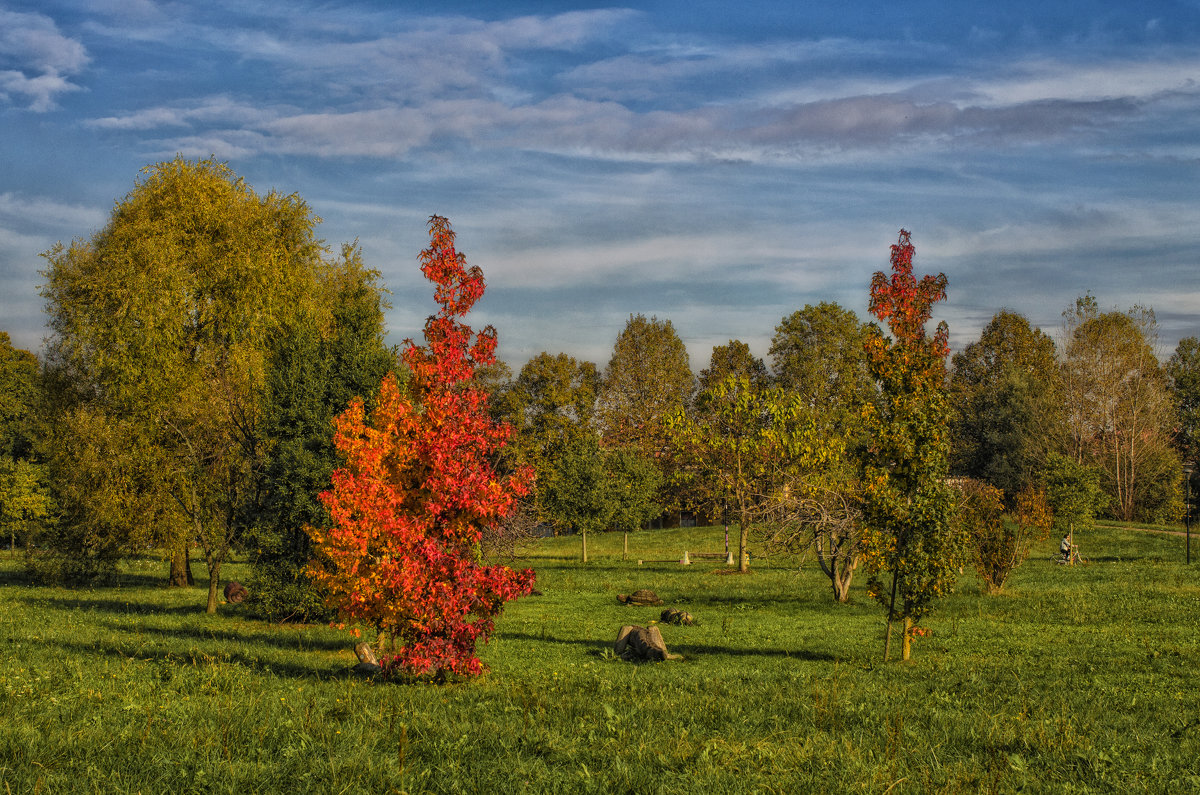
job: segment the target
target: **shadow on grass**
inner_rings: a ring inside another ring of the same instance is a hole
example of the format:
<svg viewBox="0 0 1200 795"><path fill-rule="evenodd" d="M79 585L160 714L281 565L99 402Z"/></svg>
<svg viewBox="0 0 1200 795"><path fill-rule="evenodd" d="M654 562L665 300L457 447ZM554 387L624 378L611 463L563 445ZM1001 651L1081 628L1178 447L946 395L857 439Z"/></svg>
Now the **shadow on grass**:
<svg viewBox="0 0 1200 795"><path fill-rule="evenodd" d="M831 654L804 649L758 648L741 648L708 644L689 644L671 643L668 647L670 652L682 654L686 657L717 655L748 657L780 657L813 662L838 662L841 658ZM495 637L510 640L521 640L542 643L568 644L583 647L591 656L604 657L612 654L615 638L611 641L588 639L568 639L556 637L550 634L518 632L498 632Z"/></svg>
<svg viewBox="0 0 1200 795"><path fill-rule="evenodd" d="M99 589L112 590L123 588L142 588L168 590L166 571L154 574L142 572L120 571L101 573L90 579L57 581L44 581L28 570L23 561L9 560L7 565L0 569L0 586L18 586L53 587L69 591Z"/></svg>
<svg viewBox="0 0 1200 795"><path fill-rule="evenodd" d="M813 602L810 595L797 593L772 594L769 598L764 598L758 594L737 593L733 594L718 594L689 591L679 595L668 602L713 607L722 607L746 610L771 609L791 605L811 606Z"/></svg>
<svg viewBox="0 0 1200 795"><path fill-rule="evenodd" d="M170 615L179 616L204 614L205 606L203 601L193 604L169 606L132 600L121 600L107 596L91 598L84 596L76 597L52 597L32 598L27 601L37 605L59 610L68 611L89 610L120 615Z"/></svg>
<svg viewBox="0 0 1200 795"><path fill-rule="evenodd" d="M494 634L495 639L526 641L542 643L567 644L580 646L591 650L593 654L599 655L606 649L612 650L612 642L590 639L571 639L555 637L552 633L536 633L501 631Z"/></svg>
<svg viewBox="0 0 1200 795"><path fill-rule="evenodd" d="M36 586L38 584L30 574L22 568L18 569L8 569L0 570L0 587L7 586Z"/></svg>
<svg viewBox="0 0 1200 795"><path fill-rule="evenodd" d="M113 623L101 624L114 631L170 638L186 639L219 643L239 643L266 646L286 651L335 651L349 649L351 645L349 639L329 638L308 638L296 631L286 635L279 632L271 632L264 624L262 630L243 631L212 627L185 627L173 628L151 627L134 627Z"/></svg>
<svg viewBox="0 0 1200 795"><path fill-rule="evenodd" d="M674 643L668 648L673 652L683 654L685 658L713 655L744 657L780 657L810 662L840 662L841 658L825 652L819 652L807 649L757 648L741 648L704 644L684 644Z"/></svg>
<svg viewBox="0 0 1200 795"><path fill-rule="evenodd" d="M183 651L164 649L160 650L130 649L112 645L93 645L67 641L56 644L69 654L77 657L96 656L174 665L233 665L257 672L266 672L281 678L313 680L325 680L341 678L351 675L348 667L327 668L323 669L309 665L254 658L244 653L193 648Z"/></svg>

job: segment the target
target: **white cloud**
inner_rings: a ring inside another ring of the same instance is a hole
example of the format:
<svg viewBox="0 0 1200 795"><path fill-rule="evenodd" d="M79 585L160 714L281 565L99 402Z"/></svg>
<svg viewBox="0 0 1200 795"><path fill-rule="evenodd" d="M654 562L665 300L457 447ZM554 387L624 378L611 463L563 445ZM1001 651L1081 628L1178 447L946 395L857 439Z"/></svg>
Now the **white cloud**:
<svg viewBox="0 0 1200 795"><path fill-rule="evenodd" d="M428 141L433 129L427 117L419 111L403 108L335 114L304 114L277 119L265 125L264 129L279 144L272 149L289 153L325 156L361 156L385 158L401 156Z"/></svg>
<svg viewBox="0 0 1200 795"><path fill-rule="evenodd" d="M732 74L742 78L730 82L730 94L743 97L746 87L766 78L768 84L775 82L767 77L771 73L795 74L805 85L811 81L816 65L834 62L846 63L857 57L869 57L878 53L880 46L875 42L837 38L744 45L713 45L702 42L670 43L581 64L563 72L558 79L564 85L584 96L597 99L646 100L661 98L665 93L678 94L680 84L705 79L705 88L711 90L712 79L727 80Z"/></svg>
<svg viewBox="0 0 1200 795"><path fill-rule="evenodd" d="M420 147L464 144L477 150L523 150L615 161L672 163L728 160L765 163L837 162L862 156L886 158L955 146L1019 145L1052 141L1083 131L1105 130L1146 113L1145 102L1170 92L1193 91L1200 60L1189 55L1078 64L1063 60L937 65L925 47L920 65L907 55L890 72L869 68L887 48L883 42L834 38L723 46L699 38L664 41L647 36L618 41L612 35L642 18L637 11L607 9L486 21L462 17L329 15L313 8L311 15L278 16L278 25L236 28L232 35L193 20L182 35L273 69L278 94L266 103L232 95L137 109L90 121L95 128L126 131L179 127L188 132L161 145L194 152L199 140L222 155L297 154L325 157L405 158ZM587 45L599 44L604 55L592 59ZM545 62L547 52L571 55ZM648 111L641 101L658 101Z"/></svg>
<svg viewBox="0 0 1200 795"><path fill-rule="evenodd" d="M24 229L41 228L52 230L56 234L79 234L79 230L98 228L105 223L107 216L103 211L93 207L68 204L44 197L27 197L11 192L0 193L0 222Z"/></svg>
<svg viewBox="0 0 1200 795"><path fill-rule="evenodd" d="M227 96L221 95L199 99L189 104L184 103L148 108L124 114L89 120L84 123L91 127L114 130L147 130L165 127L186 127L194 125L213 123L225 126L237 124L254 127L268 123L284 112L295 112L294 109L280 108L268 109L261 105L239 101Z"/></svg>
<svg viewBox="0 0 1200 795"><path fill-rule="evenodd" d="M1131 247L1140 241L1191 240L1200 248L1200 208L1190 204L1179 204L1166 201L1138 201L1126 199L1119 202L1072 206L1062 209L1053 206L1053 201L1030 218L1009 216L1005 223L991 227L954 230L930 247L928 253L937 257L963 259L1001 254L1018 258L1033 256L1050 258L1067 253L1112 250L1119 246Z"/></svg>
<svg viewBox="0 0 1200 795"><path fill-rule="evenodd" d="M27 99L31 110L43 112L56 108L56 98L63 93L80 89L67 78L82 71L90 59L82 43L61 34L52 18L41 14L16 12L0 9L0 66L8 67L0 71L0 97L11 99L12 95L19 95Z"/></svg>
<svg viewBox="0 0 1200 795"><path fill-rule="evenodd" d="M1048 101L1085 102L1130 98L1138 100L1147 100L1169 92L1184 91L1190 93L1200 92L1200 59L1194 56L1178 57L1160 56L1151 59L1139 60L1114 60L1102 63L1075 63L1064 61L1041 60L1023 63L997 79L979 81L971 87L973 104L988 107L1011 106Z"/></svg>

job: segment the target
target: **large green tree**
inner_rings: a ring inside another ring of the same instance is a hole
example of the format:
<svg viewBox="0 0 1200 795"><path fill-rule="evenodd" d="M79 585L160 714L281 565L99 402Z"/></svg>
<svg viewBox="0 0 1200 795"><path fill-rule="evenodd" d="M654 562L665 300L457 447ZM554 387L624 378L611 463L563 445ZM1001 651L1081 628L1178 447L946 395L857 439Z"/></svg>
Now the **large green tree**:
<svg viewBox="0 0 1200 795"><path fill-rule="evenodd" d="M619 528L626 532L640 527L660 512L656 497L661 476L657 467L634 450L626 448L605 449L600 446L594 433L575 437L558 448L546 475L541 494L544 519L561 528L580 532L582 561L588 562L587 533Z"/></svg>
<svg viewBox="0 0 1200 795"><path fill-rule="evenodd" d="M1062 389L1055 346L1050 336L1031 326L1023 314L1001 309L983 330L980 339L954 355L949 387L952 411L951 438L951 469L955 474L981 480L1002 490L1010 503L1022 488L1034 482L1046 455L1061 444L1065 424L1061 401Z"/></svg>
<svg viewBox="0 0 1200 795"><path fill-rule="evenodd" d="M664 421L671 412L686 405L692 397L695 380L690 368L687 350L670 321L639 315L631 317L615 342L612 356L605 370L596 415L604 446L633 447L649 457L658 456L665 446Z"/></svg>
<svg viewBox="0 0 1200 795"><path fill-rule="evenodd" d="M674 478L694 507L712 515L729 508L739 525L738 567L741 572L749 571L748 547L751 529L759 516L769 489L768 476L778 470L778 460L784 453L779 428L794 407L779 389L755 387L750 376L731 374L698 394L694 410L677 409L668 419L669 436L675 461Z"/></svg>
<svg viewBox="0 0 1200 795"><path fill-rule="evenodd" d="M544 509L541 485L549 483L558 453L572 447L582 438L596 435L593 419L600 380L596 366L592 362L580 361L564 353L554 354L543 352L528 361L508 387L499 394L495 402L501 416L514 430L505 454L534 467L537 477L531 508L540 519L547 519Z"/></svg>
<svg viewBox="0 0 1200 795"><path fill-rule="evenodd" d="M44 291L52 334L47 347L48 368L54 370L58 410L97 419L132 440L125 448L142 456L129 467L127 509L117 528L130 534L142 526L173 550L172 581L180 582L189 544L201 545L209 568L208 610L215 610L219 572L242 525L245 505L252 500L264 453L259 441L260 402L271 342L313 298L326 251L314 233L317 220L300 197L273 192L260 196L221 162L176 159L148 167L129 194L117 204L106 226L90 238L48 250ZM78 494L75 509L88 514L91 502L112 496ZM88 433L86 424L61 424L61 433ZM73 473L58 469L55 481L60 489ZM65 449L75 443L62 438L54 443Z"/></svg>
<svg viewBox="0 0 1200 795"><path fill-rule="evenodd" d="M51 503L48 495L44 468L37 460L35 453L36 432L35 427L40 385L39 365L36 357L31 352L15 348L6 332L0 331L0 532L8 535L11 547L15 549L18 538L27 541L33 531L49 517Z"/></svg>
<svg viewBox="0 0 1200 795"><path fill-rule="evenodd" d="M868 371L864 347L871 325L860 322L855 313L835 303L823 302L816 305L808 305L784 318L776 328L770 351L776 379L779 385L799 396L807 404L825 412L842 413L864 403L875 390Z"/></svg>
<svg viewBox="0 0 1200 795"><path fill-rule="evenodd" d="M0 331L0 457L7 457L14 460L29 458L33 452L35 411L39 386L39 367L37 359L31 352L14 347L7 332Z"/></svg>
<svg viewBox="0 0 1200 795"><path fill-rule="evenodd" d="M642 528L649 522L661 514L662 508L658 501L662 475L654 463L635 451L618 448L606 453L606 464L612 525L623 532L623 552L628 555L628 532Z"/></svg>
<svg viewBox="0 0 1200 795"><path fill-rule="evenodd" d="M249 546L253 568L249 603L272 620L313 620L327 616L324 599L303 572L312 556L311 541L305 527L327 527L330 516L317 496L326 489L339 458L333 443L333 420L356 399L371 400L385 374L398 368L395 353L384 344L384 305L376 271L363 267L359 248L346 246L340 259L323 272L316 288L330 312L311 310L290 320L285 330L271 341L258 433L264 451L262 473L257 499L248 507Z"/></svg>
<svg viewBox="0 0 1200 795"><path fill-rule="evenodd" d="M1065 314L1067 340L1063 357L1064 400L1068 413L1068 453L1080 463L1096 466L1104 474L1103 485L1112 498L1111 513L1123 521L1162 519L1181 504L1180 463L1170 445L1170 433L1176 423L1167 374L1156 357L1157 323L1153 310L1136 306L1127 311L1101 311L1091 295L1079 299ZM1147 488L1156 481L1167 488Z"/></svg>
<svg viewBox="0 0 1200 795"><path fill-rule="evenodd" d="M41 466L30 460L0 456L0 532L8 535L11 549L15 550L19 539L27 542L32 530L49 518L52 504L48 493L44 471Z"/></svg>
<svg viewBox="0 0 1200 795"><path fill-rule="evenodd" d="M729 375L742 376L748 378L753 387L759 389L768 387L772 381L766 366L761 358L754 356L747 344L739 340L730 340L727 344L714 346L708 367L700 371L697 388L701 391L717 386Z"/></svg>
<svg viewBox="0 0 1200 795"><path fill-rule="evenodd" d="M1193 470L1193 480L1190 488L1192 495L1196 495L1200 480L1200 472L1196 469L1200 461L1200 340L1196 336L1182 339L1166 365L1178 418L1178 429L1174 436L1175 446L1184 462L1190 463Z"/></svg>

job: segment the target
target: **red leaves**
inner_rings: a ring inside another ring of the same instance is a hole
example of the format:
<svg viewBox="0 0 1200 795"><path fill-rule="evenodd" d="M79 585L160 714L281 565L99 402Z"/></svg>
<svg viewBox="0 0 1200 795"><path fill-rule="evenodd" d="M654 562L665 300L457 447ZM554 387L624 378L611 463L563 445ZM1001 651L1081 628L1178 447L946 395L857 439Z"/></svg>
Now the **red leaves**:
<svg viewBox="0 0 1200 795"><path fill-rule="evenodd" d="M477 563L477 547L484 527L499 522L531 488L532 471L524 468L508 476L497 475L490 462L509 436L509 427L490 420L486 394L468 385L477 365L493 363L497 335L490 327L476 335L459 320L482 295L485 283L479 268L465 268L465 258L454 250L454 235L446 218L430 218L431 247L421 254L422 271L435 285L435 298L442 309L426 323L426 346L407 341L403 357L411 372L410 395L403 394L393 374L383 379L372 415L367 419L362 402L356 400L335 422L335 443L346 464L334 472L332 488L321 496L334 522L329 531L310 530L320 560L310 566L310 575L325 587L342 616L377 626L400 648L383 661L384 671L420 675L476 675L484 669L475 655L476 642L487 638L504 603L532 590L534 574Z"/></svg>
<svg viewBox="0 0 1200 795"><path fill-rule="evenodd" d="M869 311L881 320L886 320L898 343L914 346L929 345L931 353L941 358L948 354L948 330L943 322L939 325L932 341L926 341L925 324L931 317L933 304L946 298L947 277L941 272L936 276L926 274L918 283L913 273L913 257L916 249L911 243L909 231L901 229L897 244L891 246L890 262L893 273L890 279L882 272L875 272L871 282Z"/></svg>

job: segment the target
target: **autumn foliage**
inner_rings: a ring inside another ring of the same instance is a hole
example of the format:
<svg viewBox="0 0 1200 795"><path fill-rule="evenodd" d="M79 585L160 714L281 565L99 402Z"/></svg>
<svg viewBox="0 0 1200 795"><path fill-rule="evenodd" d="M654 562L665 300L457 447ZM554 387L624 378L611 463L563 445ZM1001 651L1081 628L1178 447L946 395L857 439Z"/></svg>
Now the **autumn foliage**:
<svg viewBox="0 0 1200 795"><path fill-rule="evenodd" d="M958 518L970 540L970 557L989 594L999 593L1014 569L1028 558L1034 543L1044 541L1049 537L1053 519L1044 490L1033 486L1026 486L1015 496L1011 513L1005 514L1004 494L1001 490L982 481L964 478L953 482L957 494Z"/></svg>
<svg viewBox="0 0 1200 795"><path fill-rule="evenodd" d="M943 273L918 280L913 273L914 249L908 232L901 229L898 242L891 247L891 276L877 271L870 288L870 312L890 326L891 340L874 330L866 341L868 370L879 387L878 400L867 404L863 419L870 442L863 461L864 521L868 529L864 542L871 594L889 610L885 659L890 649L890 631L893 621L903 620L902 659L908 659L911 638L918 633L916 622L930 610L933 602L953 588L963 545L961 530L952 523L953 498L945 482L948 464L947 404L944 387L948 332L943 322L931 338L924 330L935 303L945 298L946 278Z"/></svg>
<svg viewBox="0 0 1200 795"><path fill-rule="evenodd" d="M318 555L309 572L330 594L331 603L345 619L375 626L391 641L391 650L380 659L386 673L421 676L476 675L484 669L475 652L477 640L486 640L505 601L531 592L535 574L480 562L479 544L484 528L494 528L530 489L533 471L524 468L503 477L493 467L494 454L506 443L510 427L490 419L486 394L471 384L475 368L495 362L496 333L490 326L477 334L460 320L484 293L484 279L478 267L467 268L464 257L454 249L454 234L447 219L434 215L429 223L431 246L420 255L422 273L433 283L440 312L426 321L424 346L406 340L403 358L411 373L407 394L391 374L384 379L370 417L358 399L335 421L335 443L346 464L332 474L333 487L321 496L333 520L329 530L310 530Z"/></svg>

